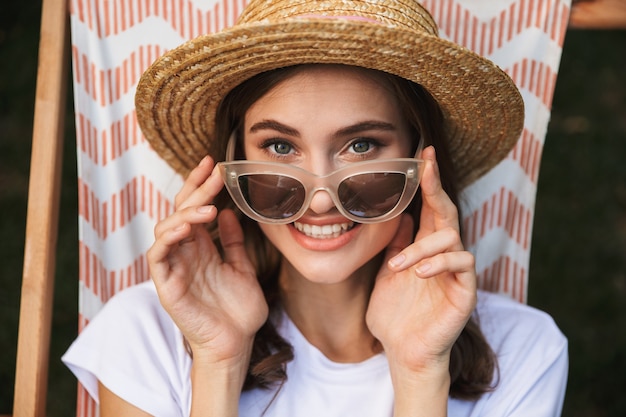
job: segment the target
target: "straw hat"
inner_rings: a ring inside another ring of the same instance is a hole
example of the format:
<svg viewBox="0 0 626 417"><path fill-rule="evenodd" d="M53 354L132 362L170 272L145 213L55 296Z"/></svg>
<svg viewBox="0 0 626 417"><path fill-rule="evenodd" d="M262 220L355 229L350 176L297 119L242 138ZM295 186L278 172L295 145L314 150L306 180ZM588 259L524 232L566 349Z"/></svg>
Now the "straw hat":
<svg viewBox="0 0 626 417"><path fill-rule="evenodd" d="M242 82L262 72L286 66L310 63L330 63L352 65L384 71L413 81L425 87L439 104L444 114L445 130L461 187L468 185L503 159L518 140L523 124L523 101L512 80L492 62L462 47L438 37L438 30L430 14L414 0L251 0L237 24L218 33L201 36L169 51L155 62L141 77L136 94L137 117L144 135L159 155L185 177L207 153L219 157L212 152L212 140L217 106L228 92Z"/></svg>

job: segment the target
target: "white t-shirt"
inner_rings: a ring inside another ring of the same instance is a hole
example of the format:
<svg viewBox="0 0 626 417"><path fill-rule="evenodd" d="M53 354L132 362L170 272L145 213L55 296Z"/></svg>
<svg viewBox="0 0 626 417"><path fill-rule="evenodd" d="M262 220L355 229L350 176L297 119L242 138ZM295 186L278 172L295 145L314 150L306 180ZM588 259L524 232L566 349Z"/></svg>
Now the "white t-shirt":
<svg viewBox="0 0 626 417"><path fill-rule="evenodd" d="M182 335L161 305L151 281L130 288L113 297L83 331L62 358L93 398L98 399L98 380L119 397L155 416L188 416L191 403L191 360L184 347ZM479 292L477 311L482 331L497 355L500 379L495 391L484 395L477 401L449 400L448 415L454 417L559 416L564 398L568 368L567 341L547 314L499 295ZM376 417L391 416L393 409L393 390L385 354L379 354L359 364L342 364L332 362L306 340L285 314L278 331L294 346L295 359L287 364L288 379L279 392L257 389L241 394L240 417L264 416L325 417L341 416Z"/></svg>

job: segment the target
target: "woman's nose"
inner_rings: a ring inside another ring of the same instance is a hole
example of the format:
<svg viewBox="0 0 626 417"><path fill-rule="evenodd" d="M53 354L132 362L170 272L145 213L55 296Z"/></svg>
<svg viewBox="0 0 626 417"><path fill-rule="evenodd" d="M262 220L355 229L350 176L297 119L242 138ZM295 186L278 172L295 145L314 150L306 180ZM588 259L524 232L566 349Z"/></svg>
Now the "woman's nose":
<svg viewBox="0 0 626 417"><path fill-rule="evenodd" d="M309 210L317 214L321 214L326 213L336 207L330 195L327 191L323 190L316 190L312 198L310 203Z"/></svg>

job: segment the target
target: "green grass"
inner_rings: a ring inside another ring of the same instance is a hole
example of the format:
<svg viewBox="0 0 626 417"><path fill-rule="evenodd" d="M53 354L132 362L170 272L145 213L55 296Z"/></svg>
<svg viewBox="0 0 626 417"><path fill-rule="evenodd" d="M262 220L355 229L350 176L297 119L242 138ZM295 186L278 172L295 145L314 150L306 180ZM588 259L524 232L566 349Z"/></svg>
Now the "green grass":
<svg viewBox="0 0 626 417"><path fill-rule="evenodd" d="M542 160L537 200L531 261L529 303L550 312L569 339L571 369L564 416L626 416L626 399L621 392L626 385L626 80L626 54L622 53L626 40L626 31L570 31L567 37L553 107L553 114Z"/></svg>
<svg viewBox="0 0 626 417"><path fill-rule="evenodd" d="M584 417L626 416L626 398L622 393L626 378L626 83L626 55L622 52L626 43L626 31L570 31L567 36L556 92L553 112L541 166L531 260L529 304L550 312L569 339L571 368L564 416ZM3 1L0 8L0 161L0 352L0 414L11 412L24 237L31 132L39 27L39 2L29 1L21 2ZM52 417L71 416L75 409L75 380L58 359L76 335L77 323L77 219L75 150L70 109L67 119L67 137L64 149L64 167L52 336L48 415Z"/></svg>

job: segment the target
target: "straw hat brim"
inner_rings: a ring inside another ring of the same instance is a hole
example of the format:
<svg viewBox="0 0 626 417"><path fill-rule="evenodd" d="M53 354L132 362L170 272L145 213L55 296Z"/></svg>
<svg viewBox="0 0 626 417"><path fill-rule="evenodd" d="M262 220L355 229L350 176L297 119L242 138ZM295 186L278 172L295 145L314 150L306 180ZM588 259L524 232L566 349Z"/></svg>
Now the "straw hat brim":
<svg viewBox="0 0 626 417"><path fill-rule="evenodd" d="M136 106L138 121L145 136L155 151L185 177L207 153L220 160L212 145L216 110L225 95L242 82L260 73L277 68L301 64L320 63L351 65L383 71L414 81L426 88L439 104L444 114L445 131L461 188L466 186L488 171L505 157L519 138L523 126L524 110L522 97L510 77L490 61L453 43L429 34L358 21L298 18L277 23L253 23L235 26L219 33L201 36L171 50L158 60L143 74L137 87Z"/></svg>

